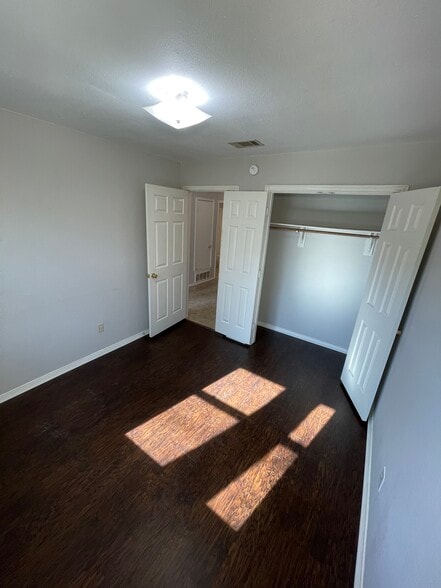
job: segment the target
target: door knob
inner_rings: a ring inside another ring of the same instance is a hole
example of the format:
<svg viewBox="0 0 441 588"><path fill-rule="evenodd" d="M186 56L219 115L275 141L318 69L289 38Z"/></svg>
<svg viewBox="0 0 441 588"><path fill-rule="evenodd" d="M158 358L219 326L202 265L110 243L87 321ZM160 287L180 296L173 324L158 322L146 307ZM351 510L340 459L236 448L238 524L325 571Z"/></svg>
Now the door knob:
<svg viewBox="0 0 441 588"><path fill-rule="evenodd" d="M150 273L152 274L147 274L147 278L149 278L156 279L158 276L158 274L154 273Z"/></svg>

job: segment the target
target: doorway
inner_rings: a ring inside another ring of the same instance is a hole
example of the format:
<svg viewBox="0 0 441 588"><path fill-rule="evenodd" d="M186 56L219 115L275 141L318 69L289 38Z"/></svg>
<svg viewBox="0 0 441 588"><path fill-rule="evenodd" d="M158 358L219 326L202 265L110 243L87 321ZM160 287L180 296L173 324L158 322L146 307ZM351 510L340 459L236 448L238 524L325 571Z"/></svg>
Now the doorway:
<svg viewBox="0 0 441 588"><path fill-rule="evenodd" d="M223 198L224 192L192 192L190 196L191 202L190 245L191 257L189 281L188 310L188 320L213 330L215 329L219 268L221 238L222 232Z"/></svg>
<svg viewBox="0 0 441 588"><path fill-rule="evenodd" d="M207 211L213 210L213 206L202 207L202 214L198 213L205 237L205 248L210 250L209 254L199 255L197 241L196 248L190 246L190 226L196 227L196 208L192 208L192 192L209 192L207 201L213 200L213 193L218 193L218 199L224 198L224 205L220 245L219 282L216 304L210 303L211 316L215 315L215 331L244 345L252 345L256 337L257 323L271 207L271 198L267 191L239 191L237 186L218 186L211 188L189 187L182 189L146 184L146 224L149 336L153 337L188 317L189 284L206 283L216 278L214 247L215 221Z"/></svg>

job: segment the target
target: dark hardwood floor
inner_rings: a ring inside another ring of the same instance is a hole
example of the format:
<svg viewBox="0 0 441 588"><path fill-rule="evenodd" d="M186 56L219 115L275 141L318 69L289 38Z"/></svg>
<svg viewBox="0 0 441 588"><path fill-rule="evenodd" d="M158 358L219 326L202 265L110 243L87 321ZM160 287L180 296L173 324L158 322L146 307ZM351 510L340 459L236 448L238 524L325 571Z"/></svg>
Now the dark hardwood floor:
<svg viewBox="0 0 441 588"><path fill-rule="evenodd" d="M365 430L338 384L344 355L262 329L253 348L247 348L221 338L203 327L186 322L152 340L142 339L0 405L1 535L0 578L1 586L140 586L144 587L219 586L352 586L353 582L364 464Z"/></svg>

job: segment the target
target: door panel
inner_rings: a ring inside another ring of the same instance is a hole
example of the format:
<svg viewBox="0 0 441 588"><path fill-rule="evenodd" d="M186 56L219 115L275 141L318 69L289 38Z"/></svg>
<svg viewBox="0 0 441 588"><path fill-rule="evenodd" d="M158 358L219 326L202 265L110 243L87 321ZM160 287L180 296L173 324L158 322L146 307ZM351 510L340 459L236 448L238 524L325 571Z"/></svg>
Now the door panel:
<svg viewBox="0 0 441 588"><path fill-rule="evenodd" d="M379 240L377 245L363 298L341 377L343 383L362 419L367 420L391 350L416 275L441 202L441 188L431 188L422 190L393 194L390 199Z"/></svg>
<svg viewBox="0 0 441 588"><path fill-rule="evenodd" d="M173 249L172 264L179 264L184 262L184 221L178 221L173 223Z"/></svg>
<svg viewBox="0 0 441 588"><path fill-rule="evenodd" d="M267 192L236 192L225 192L224 197L218 295L216 321L216 331L242 343L251 344L255 341L257 310L260 298L261 278L266 250L267 236L269 225L269 213L270 199Z"/></svg>
<svg viewBox="0 0 441 588"><path fill-rule="evenodd" d="M189 197L186 191L146 184L147 269L149 277L148 284L149 312L149 334L153 337L186 317L187 307L188 272L188 237L189 215Z"/></svg>

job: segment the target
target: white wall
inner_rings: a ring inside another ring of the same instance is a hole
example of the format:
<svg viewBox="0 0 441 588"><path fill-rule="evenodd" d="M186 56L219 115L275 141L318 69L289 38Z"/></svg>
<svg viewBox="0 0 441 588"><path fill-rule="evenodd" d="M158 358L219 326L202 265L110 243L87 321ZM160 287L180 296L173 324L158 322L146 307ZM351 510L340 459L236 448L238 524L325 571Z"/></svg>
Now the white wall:
<svg viewBox="0 0 441 588"><path fill-rule="evenodd" d="M259 322L290 332L293 335L345 352L348 348L372 259L372 257L363 255L365 239L347 236L307 233L304 248L298 247L298 234L292 231L270 230L259 314Z"/></svg>
<svg viewBox="0 0 441 588"><path fill-rule="evenodd" d="M183 185L215 185L238 184L242 190L262 190L266 184L410 184L413 188L434 186L440 183L441 140L437 142L417 142L366 146L357 148L302 152L265 156L259 155L258 147L249 151L250 155L234 159L211 158L183 163ZM257 163L260 169L259 174L253 177L248 174L251 163Z"/></svg>
<svg viewBox="0 0 441 588"><path fill-rule="evenodd" d="M180 186L180 164L149 156L142 150L126 144L106 140L0 109L0 198L1 232L0 394L10 390L91 353L146 329L148 325L147 305L144 182ZM97 324L104 322L105 332L98 334Z"/></svg>
<svg viewBox="0 0 441 588"><path fill-rule="evenodd" d="M379 196L312 194L276 194L274 198L271 221L276 222L316 226L376 231L381 229L390 196Z"/></svg>
<svg viewBox="0 0 441 588"><path fill-rule="evenodd" d="M441 232L439 221L435 239L428 255L409 309L403 329L374 411L373 426L373 450L365 572L365 588L416 587L434 588L441 586L441 359ZM385 482L380 494L377 489L380 471L384 464L387 468Z"/></svg>

